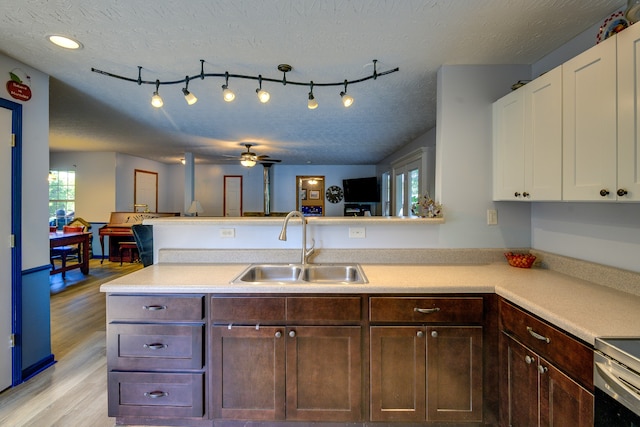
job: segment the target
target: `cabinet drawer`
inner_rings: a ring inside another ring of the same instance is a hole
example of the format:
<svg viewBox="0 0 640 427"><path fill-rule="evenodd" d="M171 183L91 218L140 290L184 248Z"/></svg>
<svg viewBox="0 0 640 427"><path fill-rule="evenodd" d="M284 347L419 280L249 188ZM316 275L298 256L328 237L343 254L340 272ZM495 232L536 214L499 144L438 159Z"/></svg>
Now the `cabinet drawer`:
<svg viewBox="0 0 640 427"><path fill-rule="evenodd" d="M401 297L370 297L370 322L399 322L422 323L481 323L483 319L483 297L443 297L423 298Z"/></svg>
<svg viewBox="0 0 640 427"><path fill-rule="evenodd" d="M593 350L555 327L502 300L499 305L501 329L509 334L568 374L574 379L585 386L588 390L593 391Z"/></svg>
<svg viewBox="0 0 640 427"><path fill-rule="evenodd" d="M204 373L154 373L132 372L109 372L108 384L108 416L113 417L133 416L142 417L202 417L204 413Z"/></svg>
<svg viewBox="0 0 640 427"><path fill-rule="evenodd" d="M127 324L113 323L108 325L108 365L110 369L142 370L165 369L201 369L203 365L203 346L204 324L188 325L152 324Z"/></svg>
<svg viewBox="0 0 640 427"><path fill-rule="evenodd" d="M286 297L234 297L214 296L211 300L211 318L212 322L234 322L248 324L273 321L281 322L285 321Z"/></svg>
<svg viewBox="0 0 640 427"><path fill-rule="evenodd" d="M151 321L195 321L202 320L204 315L204 296L200 295L109 295L107 299L107 307L108 319Z"/></svg>
<svg viewBox="0 0 640 427"><path fill-rule="evenodd" d="M287 320L293 321L361 321L361 297L289 297L287 300Z"/></svg>

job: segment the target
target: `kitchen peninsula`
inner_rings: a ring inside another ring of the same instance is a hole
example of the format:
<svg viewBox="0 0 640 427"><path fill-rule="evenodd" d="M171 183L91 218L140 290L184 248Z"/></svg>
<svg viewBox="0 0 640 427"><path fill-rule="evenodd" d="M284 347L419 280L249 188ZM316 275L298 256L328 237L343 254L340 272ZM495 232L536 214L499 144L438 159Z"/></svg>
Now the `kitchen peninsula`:
<svg viewBox="0 0 640 427"><path fill-rule="evenodd" d="M605 276L630 289L640 289L638 275L606 268L545 253L536 253L545 265L558 269L519 269L508 266L500 250L423 250L360 248L331 248L331 231L327 225L310 222L311 234L316 240L314 263L360 262L368 284L239 284L231 282L253 262L299 263L299 240L293 237L296 228L293 220L288 247L282 248L275 237L254 242L257 248L218 248L220 230L233 228L239 242L245 239L243 226L219 220L153 220L157 264L103 285L100 290L107 293L109 389L109 411L119 424L230 426L252 421L252 425L290 425L290 421L323 421L323 425L392 423L455 422L471 425L496 424L507 403L497 400L505 373L497 371L504 342L514 315L530 316L540 330L553 334L553 344L577 350L584 358L566 365L543 348L538 351L557 365L579 392L582 406L591 408L593 385L582 368L591 364L595 336L640 336L639 296L566 274L588 270L589 277ZM261 219L260 229L267 227L267 235L277 236L282 220ZM400 359L390 356L390 343L414 350ZM409 360L420 361L414 370L394 370L398 363L406 367ZM367 223L367 236L377 237L373 223ZM410 389L417 393L403 396L396 392ZM190 238L200 234L197 244Z"/></svg>

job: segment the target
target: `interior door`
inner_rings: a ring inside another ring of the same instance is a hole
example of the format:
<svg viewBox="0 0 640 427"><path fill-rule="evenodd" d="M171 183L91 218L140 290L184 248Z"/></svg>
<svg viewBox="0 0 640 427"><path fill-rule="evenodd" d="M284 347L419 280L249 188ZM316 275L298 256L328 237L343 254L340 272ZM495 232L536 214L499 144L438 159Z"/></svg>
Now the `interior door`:
<svg viewBox="0 0 640 427"><path fill-rule="evenodd" d="M224 216L237 217L242 216L242 176L238 176L224 175Z"/></svg>
<svg viewBox="0 0 640 427"><path fill-rule="evenodd" d="M12 386L12 349L9 344L9 338L12 332L12 252L9 242L12 232L11 228L12 208L12 203L0 203L0 217L5 219L0 222L0 391ZM7 201L12 200L12 149L10 144L12 131L12 111L5 108L0 108L0 169L1 173L0 184L0 199Z"/></svg>

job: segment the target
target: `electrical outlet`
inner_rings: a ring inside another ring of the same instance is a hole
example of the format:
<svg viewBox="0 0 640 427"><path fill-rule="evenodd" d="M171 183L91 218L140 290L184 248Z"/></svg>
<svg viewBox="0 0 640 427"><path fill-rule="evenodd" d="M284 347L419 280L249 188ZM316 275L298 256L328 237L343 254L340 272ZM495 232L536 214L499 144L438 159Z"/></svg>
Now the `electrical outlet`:
<svg viewBox="0 0 640 427"><path fill-rule="evenodd" d="M498 217L497 210L492 209L488 209L490 210L487 210L487 224L490 225L497 225L498 223Z"/></svg>
<svg viewBox="0 0 640 427"><path fill-rule="evenodd" d="M219 230L219 236L222 238L235 238L235 229L233 228L223 228Z"/></svg>
<svg viewBox="0 0 640 427"><path fill-rule="evenodd" d="M349 238L365 238L366 236L365 227L349 227Z"/></svg>

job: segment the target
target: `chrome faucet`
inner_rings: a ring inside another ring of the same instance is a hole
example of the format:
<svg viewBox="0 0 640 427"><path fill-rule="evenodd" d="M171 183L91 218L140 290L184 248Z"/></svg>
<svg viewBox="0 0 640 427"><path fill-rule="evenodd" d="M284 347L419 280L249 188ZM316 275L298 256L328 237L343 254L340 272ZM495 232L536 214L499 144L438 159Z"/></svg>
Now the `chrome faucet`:
<svg viewBox="0 0 640 427"><path fill-rule="evenodd" d="M287 241L286 232L289 220L294 216L300 216L302 223L302 252L301 261L303 265L306 265L308 257L314 252L314 248L315 242L312 238L312 247L309 249L307 249L306 244L306 227L307 223L306 219L303 214L299 211L294 210L288 213L284 220L281 232L279 236L279 240Z"/></svg>

